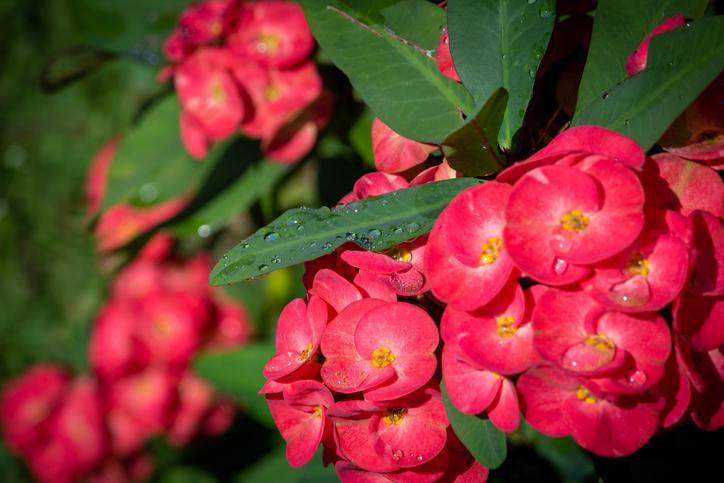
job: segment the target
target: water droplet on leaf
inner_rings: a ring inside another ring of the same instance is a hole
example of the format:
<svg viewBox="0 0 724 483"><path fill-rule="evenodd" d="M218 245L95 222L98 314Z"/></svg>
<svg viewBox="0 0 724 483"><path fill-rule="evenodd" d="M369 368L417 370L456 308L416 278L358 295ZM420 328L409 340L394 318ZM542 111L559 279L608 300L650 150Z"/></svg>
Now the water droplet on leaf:
<svg viewBox="0 0 724 483"><path fill-rule="evenodd" d="M278 233L274 232L270 232L265 235L264 236L264 240L268 242L270 242L278 240L280 237Z"/></svg>
<svg viewBox="0 0 724 483"><path fill-rule="evenodd" d="M380 230L376 229L370 229L367 233L368 237L372 239L378 238L381 234Z"/></svg>

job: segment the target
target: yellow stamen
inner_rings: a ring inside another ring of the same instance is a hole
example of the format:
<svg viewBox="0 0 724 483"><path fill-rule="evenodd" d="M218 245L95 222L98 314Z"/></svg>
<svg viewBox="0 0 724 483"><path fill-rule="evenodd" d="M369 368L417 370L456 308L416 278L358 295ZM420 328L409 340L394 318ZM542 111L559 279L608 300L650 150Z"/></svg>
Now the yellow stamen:
<svg viewBox="0 0 724 483"><path fill-rule="evenodd" d="M589 404L594 404L598 402L598 398L591 393L588 389L583 386L579 386L576 391L576 395L580 400L584 401Z"/></svg>
<svg viewBox="0 0 724 483"><path fill-rule="evenodd" d="M487 265L492 264L498 258L500 249L502 245L502 240L499 238L491 237L484 243L482 247L480 259L480 263Z"/></svg>
<svg viewBox="0 0 724 483"><path fill-rule="evenodd" d="M591 347L604 351L609 351L615 349L615 343L604 335L596 334L589 336L585 339L585 344Z"/></svg>
<svg viewBox="0 0 724 483"><path fill-rule="evenodd" d="M511 316L502 316L496 318L497 327L496 332L498 335L504 338L509 338L515 335L518 329L514 327L515 322L515 318Z"/></svg>
<svg viewBox="0 0 724 483"><path fill-rule="evenodd" d="M392 424L399 425L404 419L407 412L407 408L399 408L385 411L383 419L384 423L388 425Z"/></svg>
<svg viewBox="0 0 724 483"><path fill-rule="evenodd" d="M371 360L372 365L377 368L383 368L388 366L395 361L395 356L393 352L387 347L383 346L373 351L372 355Z"/></svg>
<svg viewBox="0 0 724 483"><path fill-rule="evenodd" d="M275 54L279 51L280 40L278 36L272 34L268 34L262 33L257 38L257 52Z"/></svg>
<svg viewBox="0 0 724 483"><path fill-rule="evenodd" d="M644 277L648 275L650 271L650 265L648 260L641 254L635 254L628 260L626 264L626 268L630 274L635 275L644 276Z"/></svg>
<svg viewBox="0 0 724 483"><path fill-rule="evenodd" d="M225 95L221 81L218 78L213 81L211 88L211 97L215 105L219 105L225 103Z"/></svg>
<svg viewBox="0 0 724 483"><path fill-rule="evenodd" d="M319 405L315 405L314 409L313 410L313 414L317 417L321 417L322 415L322 407Z"/></svg>
<svg viewBox="0 0 724 483"><path fill-rule="evenodd" d="M271 84L265 88L264 93L264 97L267 101L272 102L278 99L281 95L281 90L276 84Z"/></svg>
<svg viewBox="0 0 724 483"><path fill-rule="evenodd" d="M312 355L313 345L310 341L304 350L301 351L299 357L298 355L298 360L302 362L308 361Z"/></svg>
<svg viewBox="0 0 724 483"><path fill-rule="evenodd" d="M564 230L573 231L580 233L584 231L587 227L589 223L589 217L581 211L577 209L571 211L564 214L561 219L561 226Z"/></svg>
<svg viewBox="0 0 724 483"><path fill-rule="evenodd" d="M210 31L213 36L217 36L221 34L223 29L223 26L220 20L214 20L210 25Z"/></svg>
<svg viewBox="0 0 724 483"><path fill-rule="evenodd" d="M710 145L715 144L721 141L721 139L724 135L715 131L710 130L708 131L704 131L700 133L696 136L694 141L698 143L706 145Z"/></svg>
<svg viewBox="0 0 724 483"><path fill-rule="evenodd" d="M405 262L410 262L412 258L412 254L408 247L403 246L399 245L385 252L389 256L395 260Z"/></svg>

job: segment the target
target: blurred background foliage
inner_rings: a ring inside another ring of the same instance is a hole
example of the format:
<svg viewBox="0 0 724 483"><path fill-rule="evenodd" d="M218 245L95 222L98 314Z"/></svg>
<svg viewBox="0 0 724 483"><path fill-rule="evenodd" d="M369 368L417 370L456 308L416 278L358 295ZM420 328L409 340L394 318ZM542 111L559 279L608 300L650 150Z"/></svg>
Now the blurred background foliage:
<svg viewBox="0 0 724 483"><path fill-rule="evenodd" d="M4 25L0 32L0 175L0 386L31 364L43 361L60 363L77 372L87 370L86 349L92 321L107 296L112 270L97 256L85 211L84 180L91 158L107 139L132 125L139 111L162 89L156 78L161 61L159 46L164 34L174 26L177 14L188 2L184 0L1 0L0 13ZM320 454L303 470L292 470L286 463L281 438L271 424L263 399L254 395L263 382L261 368L266 360L276 316L287 301L304 293L301 283L302 266L274 272L263 279L230 287L228 293L248 306L259 339L236 361L208 359L198 366L198 371L214 370L214 365L247 365L249 374L242 378L231 372L225 386L219 388L235 396L254 418L239 416L231 430L222 437L200 441L179 452L157 439L149 443L158 467L157 480L166 483L218 481L259 482L313 482L336 481L332 469L322 467ZM326 84L335 94L335 116L311 157L280 177L273 190L251 206L250 213L237 216L225 231L208 238L198 236L193 226L183 232L182 247L187 253L212 244L217 257L241 238L289 207L303 205L332 205L349 190L354 180L372 165L369 131L372 117L355 98L345 77L326 62L322 52L317 57ZM658 481L706 475L717 466L716 453L721 450L722 436L694 431L690 425L658 437L633 457L618 459L593 458L567 439L550 441L524 426L510 438L510 454L504 465L491 475L490 481ZM0 442L0 481L7 482L30 481L28 473ZM76 50L79 45L94 45L94 50ZM175 122L164 129L177 130Z"/></svg>

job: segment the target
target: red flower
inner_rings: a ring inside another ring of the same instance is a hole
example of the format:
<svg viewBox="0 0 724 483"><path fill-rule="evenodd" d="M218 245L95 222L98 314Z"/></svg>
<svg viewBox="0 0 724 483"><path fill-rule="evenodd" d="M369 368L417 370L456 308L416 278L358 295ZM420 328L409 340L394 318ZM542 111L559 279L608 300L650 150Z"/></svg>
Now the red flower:
<svg viewBox="0 0 724 483"><path fill-rule="evenodd" d="M373 154L377 170L386 173L396 173L401 172L423 163L437 146L417 142L399 135L379 119L375 118L372 124L372 129L371 133Z"/></svg>
<svg viewBox="0 0 724 483"><path fill-rule="evenodd" d="M684 25L686 19L681 15L676 15L665 20L660 24L649 34L645 38L637 49L626 59L625 66L628 75L631 76L645 69L647 61L648 50L650 41L652 37Z"/></svg>

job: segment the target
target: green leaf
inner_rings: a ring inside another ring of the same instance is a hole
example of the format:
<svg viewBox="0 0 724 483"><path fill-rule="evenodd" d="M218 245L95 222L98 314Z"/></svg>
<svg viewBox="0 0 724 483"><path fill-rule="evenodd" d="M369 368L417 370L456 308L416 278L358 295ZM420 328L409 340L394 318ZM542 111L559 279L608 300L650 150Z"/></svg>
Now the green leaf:
<svg viewBox="0 0 724 483"><path fill-rule="evenodd" d="M677 14L682 14L688 18L700 18L704 13L709 0L599 0L587 59L579 89L576 112L580 112L617 84L625 79L627 75L624 65L627 58L640 44L649 33L663 21Z"/></svg>
<svg viewBox="0 0 724 483"><path fill-rule="evenodd" d="M159 64L163 41L176 25L180 13L190 4L189 0L168 0L160 1L138 0L69 0L71 6L69 10L73 15L78 33L90 44L135 57L154 65Z"/></svg>
<svg viewBox="0 0 724 483"><path fill-rule="evenodd" d="M457 436L478 462L487 468L494 469L500 466L507 456L507 446L505 434L494 426L489 419L464 414L457 409L450 400L443 381L441 388L443 401L450 423Z"/></svg>
<svg viewBox="0 0 724 483"><path fill-rule="evenodd" d="M628 78L602 96L590 103L588 107L574 116L572 125L597 125L609 128L634 139L646 150L652 147L669 126L724 68L724 17L706 17L687 26L651 38L646 69L634 76Z"/></svg>
<svg viewBox="0 0 724 483"><path fill-rule="evenodd" d="M360 115L349 130L349 141L353 148L360 156L366 165L374 169L375 167L371 136L371 129L374 118L374 114L369 109L365 109Z"/></svg>
<svg viewBox="0 0 724 483"><path fill-rule="evenodd" d="M297 483L333 483L338 481L333 465L324 467L322 461L322 450L320 449L308 463L300 468L291 468L287 461L285 447L282 445L258 461L236 477L235 482L240 483L265 483L274 482Z"/></svg>
<svg viewBox="0 0 724 483"><path fill-rule="evenodd" d="M103 202L103 210L119 202L139 201L143 203L155 203L167 200L176 196L194 191L201 181L214 166L214 161L227 147L227 143L218 143L204 161L197 161L189 156L181 143L178 124L179 116L179 104L175 96L167 96L149 109L138 124L134 126L124 134L109 170L106 193Z"/></svg>
<svg viewBox="0 0 724 483"><path fill-rule="evenodd" d="M335 64L345 73L364 100L380 119L401 135L421 141L439 144L450 133L462 124L461 112L473 112L472 98L463 86L447 78L439 72L434 59L434 52L441 29L445 22L444 11L431 3L419 0L301 0L309 24L318 42Z"/></svg>
<svg viewBox="0 0 724 483"><path fill-rule="evenodd" d="M207 473L198 468L192 467L179 466L177 467L171 468L163 473L160 478L160 483L217 483L216 479Z"/></svg>
<svg viewBox="0 0 724 483"><path fill-rule="evenodd" d="M265 398L257 393L266 382L263 373L263 368L266 363L275 353L274 347L269 343L256 342L230 351L203 354L194 361L194 369L200 376L210 382L217 390L230 396L242 406L247 413L256 420L271 428L275 427L267 406Z"/></svg>
<svg viewBox="0 0 724 483"><path fill-rule="evenodd" d="M234 216L244 211L262 195L267 192L290 170L292 166L274 163L264 159L251 160L235 158L235 162L240 172L229 186L215 191L212 198L188 216L184 216L181 221L174 223L172 228L176 233L184 235L197 234L202 237L206 237L223 227ZM211 176L217 174L216 168Z"/></svg>
<svg viewBox="0 0 724 483"><path fill-rule="evenodd" d="M316 258L331 252L343 243L352 242L368 250L382 251L408 240L425 234L430 230L438 215L459 192L480 182L470 178L460 178L417 186L347 204L336 208L302 208L289 210L270 224L237 245L220 260L211 272L210 281L212 285L229 284Z"/></svg>
<svg viewBox="0 0 724 483"><path fill-rule="evenodd" d="M498 145L495 140L500 129L508 98L507 92L502 87L495 91L481 108L475 117L470 117L462 127L448 136L443 143L442 150L451 167L462 172L467 176L483 176L492 174L501 170L503 165L499 157Z"/></svg>
<svg viewBox="0 0 724 483"><path fill-rule="evenodd" d="M451 52L456 69L464 85L473 95L478 106L482 104L501 86L509 92L508 107L497 139L503 149L510 149L514 135L521 126L531 96L536 73L542 57L547 47L555 21L555 2L551 0L542 0L538 2L501 0L449 0L448 5L448 24Z"/></svg>

